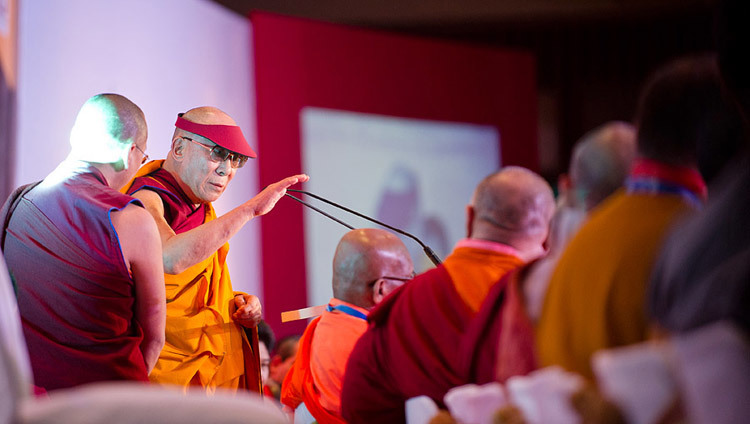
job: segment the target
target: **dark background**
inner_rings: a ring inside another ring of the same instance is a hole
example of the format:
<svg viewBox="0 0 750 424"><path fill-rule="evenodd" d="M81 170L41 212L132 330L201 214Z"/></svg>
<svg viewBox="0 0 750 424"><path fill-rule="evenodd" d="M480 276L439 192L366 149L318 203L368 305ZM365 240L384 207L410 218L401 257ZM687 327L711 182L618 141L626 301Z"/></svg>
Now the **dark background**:
<svg viewBox="0 0 750 424"><path fill-rule="evenodd" d="M540 170L551 183L566 169L571 149L576 140L589 130L609 120L632 120L639 90L647 74L666 60L688 53L704 52L713 49L713 11L716 1L678 0L508 0L504 1L456 0L213 0L244 17L254 9L330 22L479 45L529 50L536 56L539 103Z"/></svg>

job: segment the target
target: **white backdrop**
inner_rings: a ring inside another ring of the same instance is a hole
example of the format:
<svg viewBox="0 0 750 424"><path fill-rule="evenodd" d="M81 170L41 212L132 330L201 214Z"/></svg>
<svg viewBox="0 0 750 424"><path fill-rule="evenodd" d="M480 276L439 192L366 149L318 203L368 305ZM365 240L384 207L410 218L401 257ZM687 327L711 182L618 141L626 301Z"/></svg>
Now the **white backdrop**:
<svg viewBox="0 0 750 424"><path fill-rule="evenodd" d="M500 167L500 134L496 127L464 123L402 118L310 107L301 111L301 145L304 171L313 176L304 189L336 202L347 198L345 206L414 235L444 259L457 241L466 236L465 209L478 182ZM304 212L308 301L310 305L324 304L332 297L331 278L332 269L331 262L337 243L347 228L305 207ZM308 198L310 202L356 228L367 227L382 228L375 224ZM419 245L408 237L400 236L411 254L416 271L420 273L433 266Z"/></svg>
<svg viewBox="0 0 750 424"><path fill-rule="evenodd" d="M163 158L168 150L177 113L199 105L216 105L235 118L252 146L256 147L251 31L249 21L212 2L199 0L20 0L19 17L18 145L16 151L15 186L43 178L69 153L68 136L78 109L89 96L103 92L113 92L125 95L141 107L145 113L149 128L148 154L153 158ZM235 289L261 295L258 222L251 223L233 237L228 261ZM224 195L215 206L220 215L257 193L257 165L251 162L238 172Z"/></svg>

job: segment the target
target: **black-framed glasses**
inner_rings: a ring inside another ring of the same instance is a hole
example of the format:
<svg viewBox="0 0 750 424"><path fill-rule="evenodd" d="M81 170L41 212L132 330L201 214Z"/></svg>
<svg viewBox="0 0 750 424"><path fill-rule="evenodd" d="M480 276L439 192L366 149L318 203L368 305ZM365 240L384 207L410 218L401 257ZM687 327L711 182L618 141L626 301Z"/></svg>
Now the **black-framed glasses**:
<svg viewBox="0 0 750 424"><path fill-rule="evenodd" d="M180 137L194 143L210 151L210 159L214 162L223 162L230 158L231 162L231 165L234 169L243 167L249 158L248 157L231 151L218 145L208 146L198 142L188 137Z"/></svg>
<svg viewBox="0 0 750 424"><path fill-rule="evenodd" d="M134 143L134 147L143 155L142 161L141 159L141 165L145 164L149 159L149 155L145 153L142 149L135 144Z"/></svg>
<svg viewBox="0 0 750 424"><path fill-rule="evenodd" d="M377 280L382 279L397 280L395 281L407 282L412 280L416 276L416 272L413 271L406 277L384 276L379 277L379 278L372 281L369 285L374 285Z"/></svg>

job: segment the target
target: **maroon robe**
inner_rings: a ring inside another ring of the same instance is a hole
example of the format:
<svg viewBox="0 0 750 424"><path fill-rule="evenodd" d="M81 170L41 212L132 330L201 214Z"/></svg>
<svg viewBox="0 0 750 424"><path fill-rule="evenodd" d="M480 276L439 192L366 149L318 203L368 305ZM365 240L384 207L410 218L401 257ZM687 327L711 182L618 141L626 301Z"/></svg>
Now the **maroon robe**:
<svg viewBox="0 0 750 424"><path fill-rule="evenodd" d="M409 398L420 395L427 395L440 404L445 393L452 387L463 384L464 379L457 368L460 358L458 345L460 337L474 315L461 300L445 267L440 266L418 276L409 283L396 290L372 311L367 319L370 323L368 330L357 343L348 362L342 393L342 412L344 419L351 423L396 423L405 421L404 403Z"/></svg>
<svg viewBox="0 0 750 424"><path fill-rule="evenodd" d="M110 380L135 380L148 381L146 366L140 348L144 333L135 318L135 286L123 258L118 238L109 218L110 211L122 209L132 202L141 205L136 199L109 188L103 175L97 169L80 162L65 162L43 182L22 196L9 220L4 250L8 268L16 284L19 310L34 377L35 384L48 390L69 387L91 382Z"/></svg>
<svg viewBox="0 0 750 424"><path fill-rule="evenodd" d="M494 381L504 382L512 376L527 374L537 368L533 327L524 306L520 284L525 272L529 269L528 265L506 275L489 293L479 312L468 327L461 343L461 355L459 367L464 378L464 383L485 384Z"/></svg>
<svg viewBox="0 0 750 424"><path fill-rule="evenodd" d="M159 195L163 202L165 210L164 213L164 218L176 234L180 234L202 225L205 221L206 209L206 204L200 204L197 208L180 187L174 177L167 171L161 167L146 176L135 178L130 187L128 188L127 193L131 195L140 190L145 189L150 190Z"/></svg>

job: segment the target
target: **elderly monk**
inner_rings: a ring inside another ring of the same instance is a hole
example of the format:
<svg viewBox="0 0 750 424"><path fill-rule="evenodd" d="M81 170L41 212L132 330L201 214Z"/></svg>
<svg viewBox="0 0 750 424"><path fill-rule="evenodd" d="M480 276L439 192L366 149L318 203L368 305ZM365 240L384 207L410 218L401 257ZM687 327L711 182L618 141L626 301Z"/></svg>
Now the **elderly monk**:
<svg viewBox="0 0 750 424"><path fill-rule="evenodd" d="M591 355L598 350L640 342L647 338L645 294L653 264L668 230L678 219L702 206L707 194L706 186L697 168L697 146L716 140L725 133L724 119L729 107L724 98L714 59L709 57L680 59L654 73L647 84L640 100L638 114L637 155L624 188L616 193L595 210L565 250L552 276L540 319L536 338L539 358L542 366L557 364L593 379L590 363Z"/></svg>
<svg viewBox="0 0 750 424"><path fill-rule="evenodd" d="M165 314L164 276L160 259L161 247L157 227L139 201L117 191L130 180L146 157L147 127L143 112L129 100L117 94L99 94L87 100L80 110L70 135L71 153L42 183L22 187L11 195L3 210L3 251L16 286L19 309L36 385L49 390L108 380L133 380L148 381L148 374L154 366L164 344Z"/></svg>
<svg viewBox="0 0 750 424"><path fill-rule="evenodd" d="M551 223L549 243L549 254L529 267L522 288L529 315L534 321L538 320L548 282L560 256L570 240L575 234L591 211L623 185L630 169L636 150L636 129L629 123L614 121L602 125L587 133L576 143L571 156L568 173L560 177L558 206Z"/></svg>
<svg viewBox="0 0 750 424"><path fill-rule="evenodd" d="M462 384L463 379L458 370L460 339L490 290L506 273L545 253L544 242L547 237L550 219L554 210L554 200L550 186L537 174L521 167L506 167L480 182L467 209L467 239L460 241L442 265L418 276L414 280L398 289L371 312L368 318L369 328L356 345L350 357L345 376L342 398L342 412L344 419L350 422L401 422L405 421L404 402L411 397L426 395L442 405L443 396L450 388Z"/></svg>
<svg viewBox="0 0 750 424"><path fill-rule="evenodd" d="M537 365L534 343L533 323L538 319L548 282L564 248L592 210L623 184L635 154L635 127L623 122L609 122L589 132L580 139L574 148L567 176L563 174L559 181L560 195L556 212L552 219L548 242L549 254L508 274L503 284L498 284L489 295L477 317L472 323L462 344L462 366L466 376L466 383L485 383L496 380L503 382L513 375L523 375L536 369Z"/></svg>
<svg viewBox="0 0 750 424"><path fill-rule="evenodd" d="M413 264L407 249L400 239L387 231L376 229L356 229L344 235L337 246L333 261L333 296L322 316L315 319L310 323L301 339L297 359L284 380L281 402L295 410L303 401L306 408L319 423L344 423L340 410L340 399L346 364L354 345L367 328L366 318L369 311L391 292L413 277Z"/></svg>
<svg viewBox="0 0 750 424"><path fill-rule="evenodd" d="M211 203L219 198L237 171L248 159L256 155L231 117L215 107L198 107L178 116L170 150L165 160L150 162L141 168L127 191L142 202L155 220L162 242L167 301L166 344L150 377L153 382L179 385L186 389L191 386L204 387L209 393L218 387L231 389L246 388L258 392L261 386L257 344L251 347L241 326L255 329L261 318L261 306L256 296L233 292L225 261L229 247L227 242L241 227L254 218L268 213L291 185L309 180L306 175L296 175L270 185L259 194L218 218Z"/></svg>

